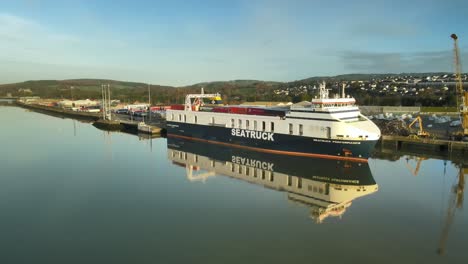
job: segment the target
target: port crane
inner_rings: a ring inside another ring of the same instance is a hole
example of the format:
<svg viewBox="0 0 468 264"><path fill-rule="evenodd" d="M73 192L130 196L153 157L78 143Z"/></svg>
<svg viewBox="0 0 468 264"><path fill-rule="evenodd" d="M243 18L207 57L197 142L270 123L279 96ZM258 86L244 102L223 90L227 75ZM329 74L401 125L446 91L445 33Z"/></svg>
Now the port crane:
<svg viewBox="0 0 468 264"><path fill-rule="evenodd" d="M199 94L190 94L186 95L185 102L185 111L191 111L193 110L198 111L197 109L198 107L203 105L203 99L205 98L209 98L218 103L221 101L221 96L219 93L211 94L205 94L203 88L201 88L201 93ZM192 99L195 99L193 103Z"/></svg>
<svg viewBox="0 0 468 264"><path fill-rule="evenodd" d="M456 88L457 106L459 107L459 111L460 119L462 127L461 135L464 140L468 139L468 93L464 89L461 75L462 71L460 58L460 54L458 44L458 37L456 34L452 34L451 37L453 39L454 43L453 49L454 53L454 61L456 81Z"/></svg>
<svg viewBox="0 0 468 264"><path fill-rule="evenodd" d="M461 165L459 169L458 181L453 187L450 195L449 204L444 225L442 231L437 252L441 255L445 254L445 251L449 233L450 228L453 222L455 215L456 209L461 209L463 205L465 181L465 177L468 173L468 169Z"/></svg>
<svg viewBox="0 0 468 264"><path fill-rule="evenodd" d="M417 136L422 137L428 137L431 135L428 132L423 129L423 124L422 120L420 116L417 116L410 124L408 127L411 129L413 125L417 122L419 123L419 130L417 132Z"/></svg>

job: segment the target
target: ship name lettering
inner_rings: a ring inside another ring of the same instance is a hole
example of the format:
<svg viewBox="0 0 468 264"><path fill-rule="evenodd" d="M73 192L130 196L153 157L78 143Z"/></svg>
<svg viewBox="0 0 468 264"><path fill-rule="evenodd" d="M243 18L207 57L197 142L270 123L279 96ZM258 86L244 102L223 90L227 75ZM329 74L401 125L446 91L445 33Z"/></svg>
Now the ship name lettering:
<svg viewBox="0 0 468 264"><path fill-rule="evenodd" d="M273 134L274 136L274 133L268 132L255 131L239 129L233 128L231 131L231 135L233 136L249 138L256 139L268 140L269 141L274 141Z"/></svg>
<svg viewBox="0 0 468 264"><path fill-rule="evenodd" d="M274 163L265 162L253 159L250 159L237 156L232 156L232 163L234 163L251 167L253 167L265 170L273 171L273 169Z"/></svg>
<svg viewBox="0 0 468 264"><path fill-rule="evenodd" d="M330 143L331 141L332 140L318 139L313 139L313 141L318 142L323 142Z"/></svg>

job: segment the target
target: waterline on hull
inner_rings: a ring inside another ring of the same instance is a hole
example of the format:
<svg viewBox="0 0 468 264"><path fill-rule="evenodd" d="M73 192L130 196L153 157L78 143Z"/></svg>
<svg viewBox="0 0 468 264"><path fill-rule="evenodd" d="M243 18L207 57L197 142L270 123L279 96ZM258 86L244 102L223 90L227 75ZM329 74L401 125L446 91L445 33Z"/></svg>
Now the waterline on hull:
<svg viewBox="0 0 468 264"><path fill-rule="evenodd" d="M322 154L297 152L275 150L262 148L252 147L247 146L243 145L228 143L218 141L202 139L200 138L185 136L174 134L169 134L168 132L167 137L173 137L202 142L212 143L213 144L217 144L239 148L241 148L255 151L275 154L295 156L300 156L318 158L331 159L348 161L357 162L363 163L363 162L367 163L368 161L367 159L354 157L338 156Z"/></svg>

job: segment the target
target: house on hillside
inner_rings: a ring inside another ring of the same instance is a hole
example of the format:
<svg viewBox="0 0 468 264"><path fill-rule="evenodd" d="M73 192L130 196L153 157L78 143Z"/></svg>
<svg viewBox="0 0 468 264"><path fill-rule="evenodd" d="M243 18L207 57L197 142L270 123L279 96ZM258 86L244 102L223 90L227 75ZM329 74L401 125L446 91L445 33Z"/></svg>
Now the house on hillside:
<svg viewBox="0 0 468 264"><path fill-rule="evenodd" d="M25 88L22 88L18 89L18 92L21 93L27 93L32 94L32 90L28 88L24 89Z"/></svg>
<svg viewBox="0 0 468 264"><path fill-rule="evenodd" d="M76 101L68 100L63 100L58 102L58 106L63 108L82 107L87 107L96 106L100 105L100 102L98 101L87 99L85 100L74 100Z"/></svg>

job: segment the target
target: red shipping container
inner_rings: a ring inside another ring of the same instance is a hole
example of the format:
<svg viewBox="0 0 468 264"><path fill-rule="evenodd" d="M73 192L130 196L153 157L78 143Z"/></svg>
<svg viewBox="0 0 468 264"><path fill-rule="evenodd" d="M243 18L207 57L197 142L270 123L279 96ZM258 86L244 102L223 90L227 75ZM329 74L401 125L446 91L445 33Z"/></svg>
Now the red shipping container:
<svg viewBox="0 0 468 264"><path fill-rule="evenodd" d="M214 107L212 111L215 112L229 113L229 108L225 107Z"/></svg>
<svg viewBox="0 0 468 264"><path fill-rule="evenodd" d="M260 108L248 108L247 113L247 114L254 115L263 115L265 114L265 110Z"/></svg>
<svg viewBox="0 0 468 264"><path fill-rule="evenodd" d="M229 111L230 113L239 114L247 114L247 112L248 108L244 107L229 107Z"/></svg>
<svg viewBox="0 0 468 264"><path fill-rule="evenodd" d="M185 106L183 105L172 105L170 106L171 108L169 109L176 110L184 110Z"/></svg>

